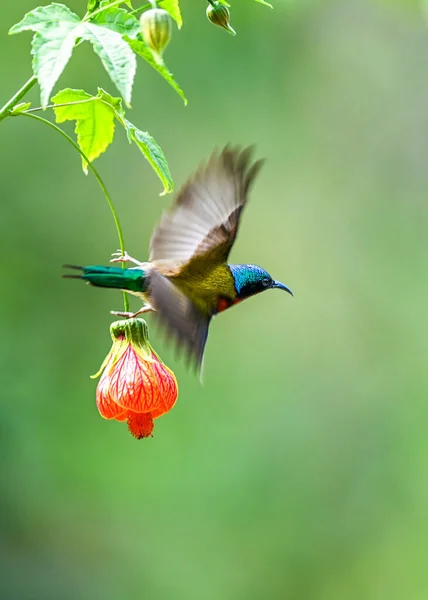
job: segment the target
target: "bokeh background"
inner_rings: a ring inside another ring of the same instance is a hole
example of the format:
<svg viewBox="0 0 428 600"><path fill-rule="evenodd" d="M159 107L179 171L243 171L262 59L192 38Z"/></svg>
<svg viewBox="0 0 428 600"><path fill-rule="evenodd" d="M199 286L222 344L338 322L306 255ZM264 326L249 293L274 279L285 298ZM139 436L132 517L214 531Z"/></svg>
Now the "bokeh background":
<svg viewBox="0 0 428 600"><path fill-rule="evenodd" d="M150 340L179 377L180 397L175 409L156 423L154 439L135 441L121 424L101 420L95 406L95 382L90 379L109 349L109 309L121 309L121 294L60 279L61 263L106 264L118 244L109 210L93 176L82 175L79 156L53 131L25 118L8 119L1 124L1 243L0 562L0 598L7 600L263 600L425 600L428 596L428 334L427 315L428 271L428 27L418 3L407 0L274 1L275 11L248 0L234 0L231 21L238 33L236 39L207 22L203 1L182 0L184 28L175 34L164 58L189 98L188 107L150 67L139 62L130 120L151 132L166 152L177 187L214 146L254 143L267 162L254 189L232 257L234 262L258 262L295 291L295 300L278 292L267 293L225 313L213 323L206 353L204 383L201 387L153 326ZM118 207L129 252L145 260L151 231L171 197L159 197L160 185L147 163L118 129L114 146L96 163ZM2 5L0 48L1 97L4 103L30 75L30 33L8 38L7 29L36 4L31 0ZM89 45L80 45L56 88L69 86L95 92L97 84L116 94ZM83 15L84 0L70 0L71 8ZM28 97L38 104L36 89Z"/></svg>

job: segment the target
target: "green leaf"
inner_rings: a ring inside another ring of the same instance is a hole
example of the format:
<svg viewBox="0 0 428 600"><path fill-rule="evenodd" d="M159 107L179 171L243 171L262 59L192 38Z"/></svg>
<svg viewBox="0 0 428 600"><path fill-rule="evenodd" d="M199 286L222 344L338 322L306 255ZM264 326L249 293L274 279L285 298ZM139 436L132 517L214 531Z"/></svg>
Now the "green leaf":
<svg viewBox="0 0 428 600"><path fill-rule="evenodd" d="M9 34L13 34L28 30L32 30L35 34L32 41L33 71L37 78L41 89L41 103L44 108L47 104L53 87L70 59L75 42L80 33L82 25L78 16L73 13L64 5L54 3L44 7L39 7L27 13L21 21L10 29Z"/></svg>
<svg viewBox="0 0 428 600"><path fill-rule="evenodd" d="M95 97L82 90L78 90L67 88L57 93L51 100L55 104L73 103L66 106L56 106L54 110L57 123L61 123L71 120L76 121L75 132L77 136L77 141L80 148L91 162L101 155L113 141L115 128L114 120L118 113L123 114L120 98L113 98L108 94L100 89ZM86 175L88 171L86 161L82 159L82 167Z"/></svg>
<svg viewBox="0 0 428 600"><path fill-rule="evenodd" d="M100 0L88 0L87 7L87 14L91 14L100 8L111 6L112 4L119 5L115 0ZM132 10L132 4L131 0L123 0L123 4L127 5Z"/></svg>
<svg viewBox="0 0 428 600"><path fill-rule="evenodd" d="M124 36L123 40L126 40L133 51L144 59L154 68L158 71L161 75L175 90L183 100L185 105L187 105L187 99L182 90L175 81L173 75L170 73L162 59L155 56L149 47L142 40L131 39L127 36Z"/></svg>
<svg viewBox="0 0 428 600"><path fill-rule="evenodd" d="M114 123L115 118L124 126L129 142L135 142L162 182L164 189L162 195L173 191L173 182L166 159L161 149L152 136L146 132L140 130L127 120L122 105L122 99L110 95L99 87L97 96L93 96L84 91L67 88L59 92L51 99L55 105L54 110L57 123L72 120L76 121L75 130L79 147L91 162L107 149L113 140L115 128ZM83 171L87 173L87 161L82 161Z"/></svg>
<svg viewBox="0 0 428 600"><path fill-rule="evenodd" d="M36 33L33 38L32 43L33 67L33 71L37 78L41 89L41 103L44 108L48 103L50 94L54 86L69 60L72 54L76 39L79 34L80 26L67 28L62 24L56 29L52 30L51 34L47 33L49 37Z"/></svg>
<svg viewBox="0 0 428 600"><path fill-rule="evenodd" d="M140 31L140 24L138 19L133 15L127 12L125 9L116 7L108 8L97 14L94 17L90 22L110 29L122 35L126 35L133 39ZM102 1L101 7L105 4Z"/></svg>
<svg viewBox="0 0 428 600"><path fill-rule="evenodd" d="M135 142L145 157L154 169L161 181L164 187L163 192L159 195L164 195L173 191L174 186L171 174L166 159L162 150L150 134L142 131L125 119L124 123L129 140Z"/></svg>
<svg viewBox="0 0 428 600"><path fill-rule="evenodd" d="M12 26L9 31L9 35L19 33L23 31L30 30L37 33L46 33L47 28L52 28L60 26L64 23L76 24L80 22L80 18L66 6L61 4L53 3L52 4L35 9L26 14L20 22Z"/></svg>
<svg viewBox="0 0 428 600"><path fill-rule="evenodd" d="M109 105L115 112L115 117L119 120L123 126L124 124L125 113L122 104L122 99L119 97L113 97L107 92L101 88L98 88L98 92L96 98Z"/></svg>
<svg viewBox="0 0 428 600"><path fill-rule="evenodd" d="M20 23L13 26L9 33L12 34L27 30L31 30L35 33L32 44L33 64L33 70L38 79L41 89L41 100L42 106L46 106L52 89L70 58L77 38L81 38L91 42L96 53L100 58L104 67L123 97L126 103L130 103L134 78L136 69L136 60L134 54L122 37L122 31L114 30L108 27L105 18L103 25L81 20L64 5L54 3L47 6L38 8L26 14ZM116 23L122 24L123 31L134 34L135 30L135 18L128 15L128 21L124 20L116 14ZM98 15L102 21L101 16L104 12L108 13L111 9L107 9ZM129 29L125 25L126 21L130 24Z"/></svg>
<svg viewBox="0 0 428 600"><path fill-rule="evenodd" d="M101 60L104 67L115 85L123 97L127 105L130 105L133 82L136 70L136 58L129 46L118 32L90 22L84 22L84 29L80 32L81 37L91 42L94 50Z"/></svg>
<svg viewBox="0 0 428 600"><path fill-rule="evenodd" d="M254 0L269 7L272 9L273 7L272 5L264 0Z"/></svg>
<svg viewBox="0 0 428 600"><path fill-rule="evenodd" d="M158 2L158 6L168 11L170 15L176 22L179 29L181 29L183 22L179 2L179 0L161 0Z"/></svg>

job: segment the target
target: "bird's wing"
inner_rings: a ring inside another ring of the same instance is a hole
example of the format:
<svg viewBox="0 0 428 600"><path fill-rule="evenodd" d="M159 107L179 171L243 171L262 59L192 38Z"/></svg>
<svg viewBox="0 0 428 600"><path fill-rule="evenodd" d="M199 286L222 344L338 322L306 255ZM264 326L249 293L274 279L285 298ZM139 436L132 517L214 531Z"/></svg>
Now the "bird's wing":
<svg viewBox="0 0 428 600"><path fill-rule="evenodd" d="M194 258L209 254L219 262L226 261L236 236L242 211L247 199L249 188L263 162L259 160L251 164L251 148L243 149L226 147L220 154L214 152L206 165L200 167L181 189L171 210L164 214L152 237L150 244L150 261L164 260L184 264Z"/></svg>
<svg viewBox="0 0 428 600"><path fill-rule="evenodd" d="M183 347L190 360L194 362L199 370L201 366L211 316L203 315L188 297L184 294L166 277L155 270L151 270L149 285L150 301L168 332L176 338L178 346Z"/></svg>

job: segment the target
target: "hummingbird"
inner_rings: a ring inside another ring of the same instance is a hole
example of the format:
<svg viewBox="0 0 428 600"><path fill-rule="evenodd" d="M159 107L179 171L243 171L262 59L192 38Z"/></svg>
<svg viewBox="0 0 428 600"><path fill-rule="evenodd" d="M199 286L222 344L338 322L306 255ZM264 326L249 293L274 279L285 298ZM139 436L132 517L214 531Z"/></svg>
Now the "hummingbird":
<svg viewBox="0 0 428 600"><path fill-rule="evenodd" d="M228 258L236 238L243 210L247 202L250 189L264 161L251 161L252 149L226 146L221 152L214 151L206 164L201 166L187 181L180 190L171 209L164 213L151 238L148 262L141 262L124 253L114 253L111 262L132 262L136 267L63 265L82 272L78 275L65 273L64 277L81 279L94 286L119 289L135 295L143 300L144 306L134 313L111 311L116 315L130 318L146 312L155 311L169 334L174 338L197 368L201 367L211 319L231 306L268 289L279 289L293 295L290 288L276 280L262 267L252 264L228 264Z"/></svg>

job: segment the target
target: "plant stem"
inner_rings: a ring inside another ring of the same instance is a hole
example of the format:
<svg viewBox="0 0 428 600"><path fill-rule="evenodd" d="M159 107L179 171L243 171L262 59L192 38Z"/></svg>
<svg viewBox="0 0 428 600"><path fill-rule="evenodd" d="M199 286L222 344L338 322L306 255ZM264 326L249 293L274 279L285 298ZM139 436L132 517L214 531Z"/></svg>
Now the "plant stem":
<svg viewBox="0 0 428 600"><path fill-rule="evenodd" d="M50 121L40 116L23 112L21 114L30 118L35 119L49 126L60 134L75 148L87 163L89 168L96 178L104 194L111 211L115 224L118 236L120 248L123 255L125 252L125 248L123 234L119 219L116 210L106 187L96 168L94 167L85 154L74 141L71 137L56 125ZM129 312L129 303L128 296L124 291L123 295L124 299L124 308L125 312ZM125 268L125 263L122 263L122 267Z"/></svg>
<svg viewBox="0 0 428 600"><path fill-rule="evenodd" d="M144 10L151 7L152 6L151 3L147 3L137 8L130 11L129 10L129 14L134 14L142 10Z"/></svg>
<svg viewBox="0 0 428 600"><path fill-rule="evenodd" d="M0 121L7 117L12 109L25 95L37 82L37 77L33 75L14 95L0 110Z"/></svg>
<svg viewBox="0 0 428 600"><path fill-rule="evenodd" d="M96 100L102 100L94 96L93 97L81 100L63 103L55 104L51 104L44 107L38 107L30 108L24 111L26 114L34 112L43 111L52 108L52 109L81 104L87 103Z"/></svg>

